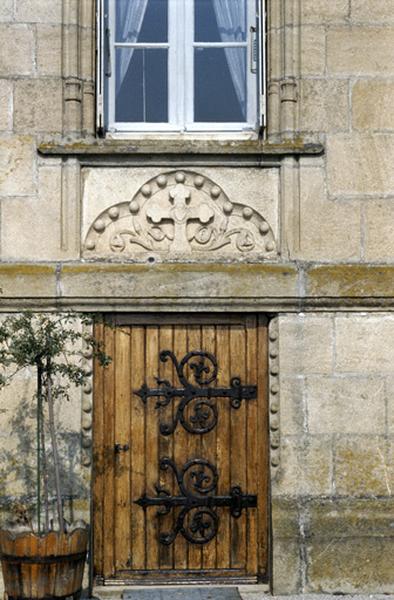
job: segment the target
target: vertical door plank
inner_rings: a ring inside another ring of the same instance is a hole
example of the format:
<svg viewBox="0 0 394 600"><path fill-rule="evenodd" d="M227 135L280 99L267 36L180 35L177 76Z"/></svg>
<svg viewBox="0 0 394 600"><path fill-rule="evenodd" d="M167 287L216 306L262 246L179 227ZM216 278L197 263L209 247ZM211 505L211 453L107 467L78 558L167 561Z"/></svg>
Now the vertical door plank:
<svg viewBox="0 0 394 600"><path fill-rule="evenodd" d="M231 464L231 486L241 486L243 493L246 491L246 410L245 401L243 401L239 409L232 409L230 413L231 417L231 438L230 442ZM245 327L236 325L231 328L230 333L230 369L231 377L240 377L242 383L245 383ZM231 518L231 567L244 569L246 561L246 516L244 510L238 519Z"/></svg>
<svg viewBox="0 0 394 600"><path fill-rule="evenodd" d="M107 369L101 368L96 359L94 366L94 374L93 381L94 385L93 396L94 400L93 423L93 457L94 473L93 504L94 514L93 518L94 534L94 575L103 575L103 508L104 486L104 460L103 452L104 446L103 433L104 411L103 401L104 397L104 382L105 374ZM94 330L95 338L98 342L104 344L104 327L102 323L97 323Z"/></svg>
<svg viewBox="0 0 394 600"><path fill-rule="evenodd" d="M160 475L159 471L159 443L158 412L155 408L155 400L148 400L145 410L146 418L145 441L146 470L145 491L147 495L152 496L156 495L155 487L159 480ZM159 568L159 525L154 506L146 509L146 545L147 569L155 569ZM157 382L155 378L157 377L159 364L159 331L158 327L152 326L146 326L146 379L148 387L157 387Z"/></svg>
<svg viewBox="0 0 394 600"><path fill-rule="evenodd" d="M133 569L146 569L146 515L142 508L134 503L145 493L145 409L141 399L134 392L140 389L145 381L145 329L141 326L134 326L130 328L131 340L130 383L131 411L130 455L132 460L131 477L131 565Z"/></svg>
<svg viewBox="0 0 394 600"><path fill-rule="evenodd" d="M217 465L216 446L216 437L217 425L214 429L207 433L201 435L201 456L215 466ZM202 547L202 553L203 569L214 569L216 566L216 535L210 542ZM216 356L216 332L214 326L206 326L202 328L202 349ZM214 400L211 401L213 405L217 406L219 418L220 419L221 408L222 400ZM214 386L217 382L212 382L209 386ZM218 494L217 489L213 494Z"/></svg>
<svg viewBox="0 0 394 600"><path fill-rule="evenodd" d="M187 451L187 443L189 435L179 423L174 433L174 460L179 469L186 463L188 458ZM174 569L187 569L187 543L182 535L178 535L175 541L174 550ZM174 325L174 353L180 361L187 352L187 341L186 328L182 325ZM174 385L179 386L180 384L175 374L174 379ZM179 508L175 514L175 519L180 510Z"/></svg>
<svg viewBox="0 0 394 600"><path fill-rule="evenodd" d="M246 402L246 428L247 460L246 487L247 493L258 495L260 483L258 474L260 461L258 456L259 450L258 436L264 436L264 432L257 429L259 402L258 403L259 395L263 392L258 385L257 390L258 398ZM259 356L258 354L256 321L255 317L251 316L246 318L246 383L249 385L257 385L257 364ZM257 527L257 509L252 508L248 510L246 514L247 524L247 541L246 545L247 559L247 573L252 574L257 573L257 540L258 536Z"/></svg>
<svg viewBox="0 0 394 600"><path fill-rule="evenodd" d="M224 399L218 399L218 404L219 416L217 428L217 467L219 475L218 490L218 495L228 495L230 488L230 414L231 409L229 401ZM226 325L221 325L217 327L217 358L219 366L218 382L218 386L223 387L228 387L230 380L230 344L229 327ZM217 569L223 569L228 568L230 563L229 559L230 539L230 515L228 510L222 509L220 512L220 521L217 539Z"/></svg>
<svg viewBox="0 0 394 600"><path fill-rule="evenodd" d="M258 542L257 546L258 556L258 573L265 573L267 569L268 549L268 474L269 464L268 441L268 330L266 318L263 315L258 317L257 339L258 347L258 371L257 383L259 391L259 403L258 412L257 431L263 434L257 436L258 443L257 454L259 458L258 467L258 505L259 507L257 515L258 523Z"/></svg>
<svg viewBox="0 0 394 600"><path fill-rule="evenodd" d="M130 427L130 328L117 327L115 331L116 358L115 365L115 401L114 405L115 421L115 442L124 446L128 446L129 450L119 452L115 456L115 569L125 569L130 565L131 553L130 506Z"/></svg>
<svg viewBox="0 0 394 600"><path fill-rule="evenodd" d="M115 460L114 445L114 396L116 352L114 329L109 326L105 326L105 345L107 354L113 358L106 370L104 382L104 409L105 413L104 426L104 461L105 477L103 502L104 506L104 519L103 526L105 539L103 573L105 578L114 575L114 513L115 506L114 483L114 464Z"/></svg>
<svg viewBox="0 0 394 600"><path fill-rule="evenodd" d="M161 325L159 332L159 351L157 357L157 368L156 375L174 385L175 381L173 363L169 359L164 363L159 360L159 353L164 350L168 350L173 351L173 329L171 325ZM158 431L159 452L158 461L165 457L173 459L173 434L167 435L163 435ZM159 552L160 568L165 569L173 569L173 544L167 545L159 543ZM172 531L174 522L174 515L172 509L169 514L157 517L152 510L151 517L157 520L160 533L168 533ZM155 417L158 422L172 423L174 404L172 400L167 407L164 407L159 410L154 410L154 402L151 402L151 411L155 412ZM176 488L174 484L174 475L171 469L164 470L159 470L159 476L160 486L167 490L173 495Z"/></svg>
<svg viewBox="0 0 394 600"><path fill-rule="evenodd" d="M202 551L201 546L188 543L188 568L191 570L200 570L202 567ZM188 352L201 350L201 327L198 325L190 325L188 328ZM201 458L201 436L197 434L188 434L188 460L197 458ZM187 374L188 380L194 382L193 372L188 368Z"/></svg>

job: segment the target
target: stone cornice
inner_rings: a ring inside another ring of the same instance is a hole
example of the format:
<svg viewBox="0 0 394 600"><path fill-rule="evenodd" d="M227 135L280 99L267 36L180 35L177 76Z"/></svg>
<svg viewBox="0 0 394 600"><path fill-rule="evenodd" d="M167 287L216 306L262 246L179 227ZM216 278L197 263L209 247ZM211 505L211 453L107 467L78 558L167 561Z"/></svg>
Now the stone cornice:
<svg viewBox="0 0 394 600"><path fill-rule="evenodd" d="M183 310L288 312L338 310L394 310L394 265L318 264L297 263L281 264L268 263L256 264L136 264L61 262L55 263L0 263L0 307L3 311L20 309L26 307L47 309L70 308L94 311L179 311Z"/></svg>

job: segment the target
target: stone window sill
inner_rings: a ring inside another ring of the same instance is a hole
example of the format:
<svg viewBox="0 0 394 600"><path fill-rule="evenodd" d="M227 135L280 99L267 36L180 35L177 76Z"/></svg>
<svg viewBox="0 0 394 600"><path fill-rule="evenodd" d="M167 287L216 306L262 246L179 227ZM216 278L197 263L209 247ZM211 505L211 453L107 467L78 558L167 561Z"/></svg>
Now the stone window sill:
<svg viewBox="0 0 394 600"><path fill-rule="evenodd" d="M324 147L321 143L305 142L301 139L290 140L275 144L256 139L214 139L174 139L161 137L150 139L85 139L78 140L59 138L42 141L38 146L39 153L43 155L103 159L112 157L153 156L159 157L180 155L192 157L205 156L229 157L234 156L249 158L254 157L261 160L269 157L278 159L282 156L297 155L320 155L324 153Z"/></svg>

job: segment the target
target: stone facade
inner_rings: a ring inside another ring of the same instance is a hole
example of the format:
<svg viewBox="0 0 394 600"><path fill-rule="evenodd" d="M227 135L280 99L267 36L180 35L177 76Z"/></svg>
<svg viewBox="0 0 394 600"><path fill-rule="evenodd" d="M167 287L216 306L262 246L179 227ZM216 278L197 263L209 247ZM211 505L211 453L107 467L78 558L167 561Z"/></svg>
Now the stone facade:
<svg viewBox="0 0 394 600"><path fill-rule="evenodd" d="M267 126L264 140L168 139L101 140L94 135L94 0L3 0L0 5L0 304L2 311L73 308L94 311L246 311L267 313L273 318L270 327L270 432L272 547L271 586L276 593L305 592L394 592L393 550L394 428L394 208L394 138L393 87L394 6L390 0L266 0L268 21ZM88 507L92 413L90 386L61 419L73 440L78 464L74 486L82 488L80 510L86 513ZM4 451L17 396L26 397L28 378L25 373L0 399L0 444ZM119 218L135 232L135 219L154 214L150 242L130 243L119 234ZM225 235L238 230L216 246L217 230L206 226L213 219L226 221ZM175 205L185 209L185 198L192 198L187 218L182 210L166 227L161 226ZM20 479L5 478L3 496L20 494ZM204 290L198 285L203 273Z"/></svg>

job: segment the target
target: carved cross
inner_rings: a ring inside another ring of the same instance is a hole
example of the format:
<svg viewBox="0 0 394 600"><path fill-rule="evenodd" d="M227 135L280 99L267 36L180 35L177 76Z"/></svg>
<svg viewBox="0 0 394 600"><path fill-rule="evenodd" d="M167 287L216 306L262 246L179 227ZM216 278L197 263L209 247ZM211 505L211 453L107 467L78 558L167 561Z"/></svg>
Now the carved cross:
<svg viewBox="0 0 394 600"><path fill-rule="evenodd" d="M174 237L170 249L176 252L181 252L189 248L189 242L187 238L187 223L191 220L196 220L205 226L214 216L214 211L205 203L195 207L190 207L191 192L185 185L178 183L174 188L169 191L169 200L172 205L170 208L164 210L159 206L153 206L148 209L147 214L154 224L159 224L165 220L171 220L174 225Z"/></svg>

